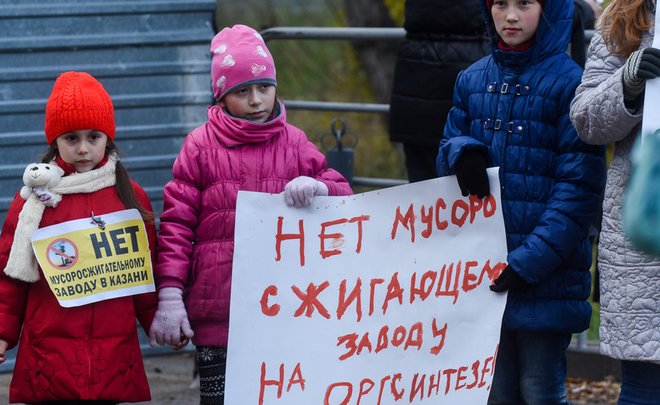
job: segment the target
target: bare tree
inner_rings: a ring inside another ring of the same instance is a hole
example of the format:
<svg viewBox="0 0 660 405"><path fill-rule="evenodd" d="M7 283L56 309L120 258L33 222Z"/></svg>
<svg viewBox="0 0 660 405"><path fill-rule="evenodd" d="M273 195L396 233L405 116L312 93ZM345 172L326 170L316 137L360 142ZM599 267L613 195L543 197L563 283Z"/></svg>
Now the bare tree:
<svg viewBox="0 0 660 405"><path fill-rule="evenodd" d="M375 97L380 102L389 102L395 62L399 42L380 40L378 41L355 41L353 45L358 54L359 61L365 70ZM396 26L382 0L344 0L348 25L355 27L391 27Z"/></svg>

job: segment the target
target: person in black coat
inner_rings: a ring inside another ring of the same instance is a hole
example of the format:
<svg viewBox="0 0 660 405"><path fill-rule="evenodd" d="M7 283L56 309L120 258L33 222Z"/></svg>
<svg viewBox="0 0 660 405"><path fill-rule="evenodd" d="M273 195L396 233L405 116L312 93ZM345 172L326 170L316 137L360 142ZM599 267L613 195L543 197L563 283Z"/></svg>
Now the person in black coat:
<svg viewBox="0 0 660 405"><path fill-rule="evenodd" d="M586 52L587 50L585 32L586 29L593 30L597 16L596 15L593 8L584 0L574 0L574 8L573 27L570 45L570 53L575 62L583 68L586 61Z"/></svg>
<svg viewBox="0 0 660 405"><path fill-rule="evenodd" d="M447 115L453 104L454 83L459 72L488 53L487 41L479 0L406 0L404 25L406 37L398 52L390 104L389 125L390 141L403 143L405 162L410 183L436 177L435 160Z"/></svg>
<svg viewBox="0 0 660 405"><path fill-rule="evenodd" d="M599 17L598 8L594 6L594 2L589 0L574 0L574 11L573 26L570 47L570 54L573 59L580 67L584 68L586 60L587 47L585 34L585 30L594 30L596 21ZM602 207L601 207L589 230L589 240L597 247L598 237L601 228L602 212ZM600 278L598 265L597 261L594 261L594 279L592 295L593 302L600 302Z"/></svg>

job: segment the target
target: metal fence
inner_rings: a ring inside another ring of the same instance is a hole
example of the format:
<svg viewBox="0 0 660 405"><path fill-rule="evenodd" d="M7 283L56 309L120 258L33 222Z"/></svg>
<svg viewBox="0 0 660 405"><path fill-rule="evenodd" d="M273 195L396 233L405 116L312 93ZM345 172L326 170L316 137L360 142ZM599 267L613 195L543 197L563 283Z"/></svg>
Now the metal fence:
<svg viewBox="0 0 660 405"><path fill-rule="evenodd" d="M15 194L22 184L21 178L26 165L38 160L47 147L43 130L46 99L57 76L63 71L76 70L88 71L101 81L112 97L116 115L118 144L131 175L145 188L157 212L161 212L163 184L170 178L172 164L188 132L205 121L207 108L211 103L209 42L214 33L212 27L216 0L137 0L129 1L61 0L0 0L0 144L0 223L4 223L7 210ZM0 366L0 372L13 369L15 349L8 353L8 360ZM141 341L145 354L156 354L164 350L150 348L141 333Z"/></svg>
<svg viewBox="0 0 660 405"><path fill-rule="evenodd" d="M204 122L206 107L210 104L208 44L211 36L211 13L216 3L212 0L197 1L185 0L171 1L147 0L128 2L123 1L103 3L72 0L66 10L61 10L61 2L53 3L36 0L26 0L18 6L11 0L0 0L0 31L12 34L0 39L0 127L6 132L0 133L0 223L4 222L5 215L14 193L18 190L23 169L44 149L43 122L45 98L59 72L67 70L86 70L99 78L112 96L120 126L117 132L128 158L124 159L133 177L145 187L157 213L162 210L162 187L169 178L172 164L188 131ZM265 30L261 33L265 40L384 40L401 41L406 33L402 28L348 28L278 27ZM308 100L287 100L287 109L385 114L389 112L389 104L327 102ZM353 176L353 185L381 188L406 184L407 180ZM169 348L150 348L142 331L139 336L144 355L155 355L168 352ZM8 360L0 366L0 373L13 369L15 350L8 352ZM577 339L577 350L586 350L586 334L580 334ZM111 23L113 28L106 33L98 32L97 27ZM48 24L67 26L69 31L59 32ZM586 31L586 40L590 41L594 31ZM130 27L125 31L117 32L117 27ZM86 27L90 33L78 28Z"/></svg>
<svg viewBox="0 0 660 405"><path fill-rule="evenodd" d="M43 132L45 103L57 75L68 70L88 71L100 80L112 97L116 115L118 145L132 176L145 188L156 208L160 212L162 184L169 179L172 164L188 131L206 121L206 108L213 101L210 92L210 58L208 47L213 34L212 24L216 0L146 0L124 1L62 0L0 0L0 105L0 222L4 222L6 212L15 193L22 185L21 177L26 164L39 160L47 146Z"/></svg>
<svg viewBox="0 0 660 405"><path fill-rule="evenodd" d="M381 41L402 41L405 36L405 30L401 28L333 27L275 27L264 30L260 33L266 41L281 40L318 40ZM327 111L369 113L385 114L389 112L389 104L367 103L331 102L307 100L286 100L286 107L290 110L304 110ZM385 178L361 177L353 177L353 185L372 187L387 187L401 185L408 182L404 180ZM588 45L593 35L594 30L585 30L585 39Z"/></svg>
<svg viewBox="0 0 660 405"><path fill-rule="evenodd" d="M275 27L260 32L266 41L273 40L348 40L355 41L364 40L368 41L379 40L401 41L405 35L405 30L401 28L333 28L305 27ZM290 100L286 102L287 109L348 112L375 113L384 114L389 112L389 104L348 103L313 101L300 101ZM353 184L374 187L387 187L408 183L404 180L381 178L353 177ZM576 335L571 348L580 351L594 351L587 344L586 331ZM594 30L585 30L585 37L587 48L594 34Z"/></svg>

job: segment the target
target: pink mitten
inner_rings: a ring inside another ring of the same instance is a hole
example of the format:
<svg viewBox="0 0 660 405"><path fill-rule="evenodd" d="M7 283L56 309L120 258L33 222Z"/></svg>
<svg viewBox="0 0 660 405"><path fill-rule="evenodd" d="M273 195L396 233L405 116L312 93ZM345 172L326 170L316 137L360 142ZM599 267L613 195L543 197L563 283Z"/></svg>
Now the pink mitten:
<svg viewBox="0 0 660 405"><path fill-rule="evenodd" d="M288 182L285 187L284 194L285 202L290 206L294 206L298 208L310 205L315 195L326 196L328 195L328 188L326 184L322 182L306 176L300 176Z"/></svg>
<svg viewBox="0 0 660 405"><path fill-rule="evenodd" d="M7 341L0 339L0 364L2 364L6 359L5 355L8 345Z"/></svg>
<svg viewBox="0 0 660 405"><path fill-rule="evenodd" d="M162 345L174 345L186 338L192 338L194 334L190 326L182 296L182 290L174 287L164 287L158 291L158 307L149 332L149 342L151 346Z"/></svg>

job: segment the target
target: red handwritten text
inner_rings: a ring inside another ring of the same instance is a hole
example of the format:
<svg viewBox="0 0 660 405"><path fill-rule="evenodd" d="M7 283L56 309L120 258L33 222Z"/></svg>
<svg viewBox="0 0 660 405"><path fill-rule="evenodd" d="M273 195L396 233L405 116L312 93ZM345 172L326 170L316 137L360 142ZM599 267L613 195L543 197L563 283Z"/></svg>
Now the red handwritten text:
<svg viewBox="0 0 660 405"><path fill-rule="evenodd" d="M321 224L321 230L318 236L320 240L320 247L319 254L324 259L343 253L339 248L343 244L344 238L344 234L340 232L328 232L329 228L340 225L349 224L356 224L356 228L357 238L355 250L357 254L361 253L363 232L363 222L368 221L370 217L367 214L350 218L342 218L325 222ZM277 228L277 232L275 236L275 247L276 253L275 260L278 261L282 260L281 247L283 241L294 240L298 240L299 246L299 261L302 268L305 264L305 241L304 222L302 219L298 221L298 228L297 233L283 233L283 224L284 218L278 215ZM327 240L332 241L330 249L326 245Z"/></svg>
<svg viewBox="0 0 660 405"><path fill-rule="evenodd" d="M418 322L407 328L401 324L390 331L390 326L386 325L382 326L375 337L371 337L368 331L361 336L356 333L351 333L338 337L337 346L343 346L347 350L338 357L342 361L354 356L359 356L364 351L368 353L378 353L389 348L400 348L405 351L412 347L417 350L421 350L424 342L424 328L422 322ZM438 339L438 344L429 349L429 352L436 355L439 354L444 345L447 329L446 322L443 327L439 328L435 317L431 323L430 327L432 336L429 339L433 338Z"/></svg>
<svg viewBox="0 0 660 405"><path fill-rule="evenodd" d="M330 383L327 387L324 398L324 405L346 405L350 403L365 403L379 405L384 402L398 401L404 399L411 403L415 401L434 403L438 397L451 395L451 393L466 390L490 389L490 381L494 372L495 354L482 360L478 359L469 364L452 368L438 369L432 372L416 372L410 375L404 375L398 371L383 376L379 379L366 377L357 382L342 381Z"/></svg>
<svg viewBox="0 0 660 405"><path fill-rule="evenodd" d="M266 363L262 362L261 369L260 378L259 401L260 405L264 404L265 389L269 386L274 386L278 389L276 395L278 399L282 397L284 386L284 364L280 364L278 376L276 380L270 380L266 379ZM297 363L288 380L288 383L285 391L289 393L293 385L298 385L301 391L305 391L305 380L302 375L301 364Z"/></svg>
<svg viewBox="0 0 660 405"><path fill-rule="evenodd" d="M421 274L413 272L403 285L399 280L399 273L395 272L387 282L383 278L370 278L368 292L363 288L365 284L360 277L354 281L349 293L349 280L341 280L337 286L332 286L328 280L318 285L310 282L304 290L295 285L291 286L291 290L301 303L293 313L294 317L306 316L310 318L316 313L329 320L332 316L328 308L336 308L335 315L340 321L353 308L356 321L360 322L365 312L363 306L367 305L366 312L368 316L373 315L379 303L382 314L386 314L390 305L400 306L414 303L418 301L424 302L430 299L452 298L452 304L456 303L461 292L468 293L488 279L489 283L501 274L507 263L498 262L493 266L489 260L482 264L475 260L459 261L455 263L443 264L440 270L429 270ZM273 303L279 295L278 288L272 284L264 289L260 302L261 312L267 316L277 316L281 309L279 304Z"/></svg>
<svg viewBox="0 0 660 405"><path fill-rule="evenodd" d="M466 222L473 223L479 213L485 218L491 217L496 211L496 201L494 197L490 195L482 200L472 195L465 199L456 199L451 206L451 212L449 218L444 219L443 212L448 208L443 198L438 198L435 203L429 206L422 205L419 207L421 224L425 226L421 233L422 238L430 238L435 228L439 231L447 229L450 223L459 228L463 226ZM391 239L395 240L400 225L410 232L410 238L411 242L415 242L416 234L416 221L417 219L415 206L411 203L403 215L400 205L396 208L391 233Z"/></svg>

